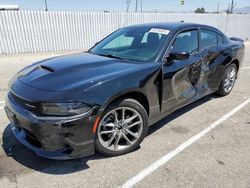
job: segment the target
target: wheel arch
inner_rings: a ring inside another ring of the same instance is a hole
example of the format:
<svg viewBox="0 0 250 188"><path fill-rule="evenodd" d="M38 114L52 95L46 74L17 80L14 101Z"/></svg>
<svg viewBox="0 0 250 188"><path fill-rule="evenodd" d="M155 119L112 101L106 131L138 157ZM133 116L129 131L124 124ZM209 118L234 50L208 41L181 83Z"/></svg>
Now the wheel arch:
<svg viewBox="0 0 250 188"><path fill-rule="evenodd" d="M110 98L102 107L103 111L104 110L112 103L118 100L122 99L129 98L133 99L137 101L143 106L146 111L148 116L149 116L150 112L149 102L147 97L144 93L144 92L139 89L134 89L136 90L132 90L125 92L120 93Z"/></svg>
<svg viewBox="0 0 250 188"><path fill-rule="evenodd" d="M232 60L230 64L235 64L237 68L237 72L239 69L240 64L238 59L233 59L235 60Z"/></svg>

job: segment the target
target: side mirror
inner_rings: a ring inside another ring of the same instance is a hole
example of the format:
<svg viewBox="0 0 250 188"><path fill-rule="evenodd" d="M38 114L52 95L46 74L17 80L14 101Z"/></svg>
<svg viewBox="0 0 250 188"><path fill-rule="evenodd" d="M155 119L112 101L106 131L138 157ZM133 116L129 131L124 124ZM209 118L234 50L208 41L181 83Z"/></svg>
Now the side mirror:
<svg viewBox="0 0 250 188"><path fill-rule="evenodd" d="M167 61L178 60L184 60L188 59L190 55L189 52L170 52L167 58Z"/></svg>

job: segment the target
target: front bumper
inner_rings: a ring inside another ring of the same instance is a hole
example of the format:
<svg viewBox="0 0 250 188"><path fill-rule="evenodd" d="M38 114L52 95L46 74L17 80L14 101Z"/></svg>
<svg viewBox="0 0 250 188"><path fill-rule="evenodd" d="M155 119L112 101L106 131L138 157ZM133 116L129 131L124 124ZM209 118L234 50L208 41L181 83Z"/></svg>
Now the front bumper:
<svg viewBox="0 0 250 188"><path fill-rule="evenodd" d="M80 158L86 156L92 155L95 151L94 146L94 135L92 131L92 126L94 122L95 116L90 112L81 116L70 117L68 118L42 117L37 116L16 102L9 93L6 98L6 105L5 110L7 115L11 122L10 125L15 136L17 140L27 147L32 150L38 155L43 157L55 159L67 159Z"/></svg>

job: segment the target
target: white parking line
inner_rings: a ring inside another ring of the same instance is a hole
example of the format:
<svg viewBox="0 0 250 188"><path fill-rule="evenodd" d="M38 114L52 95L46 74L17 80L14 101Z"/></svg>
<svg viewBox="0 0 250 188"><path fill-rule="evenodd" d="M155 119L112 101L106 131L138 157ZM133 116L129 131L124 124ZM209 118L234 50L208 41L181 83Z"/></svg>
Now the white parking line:
<svg viewBox="0 0 250 188"><path fill-rule="evenodd" d="M248 66L240 68L243 70L246 69L250 69L250 66Z"/></svg>
<svg viewBox="0 0 250 188"><path fill-rule="evenodd" d="M229 112L223 116L206 128L180 145L175 149L168 153L164 156L137 174L131 178L126 182L122 185L119 187L125 188L129 188L133 186L155 171L170 160L180 153L192 144L198 140L209 132L216 127L229 118L245 106L250 102L250 96L249 98L233 109Z"/></svg>

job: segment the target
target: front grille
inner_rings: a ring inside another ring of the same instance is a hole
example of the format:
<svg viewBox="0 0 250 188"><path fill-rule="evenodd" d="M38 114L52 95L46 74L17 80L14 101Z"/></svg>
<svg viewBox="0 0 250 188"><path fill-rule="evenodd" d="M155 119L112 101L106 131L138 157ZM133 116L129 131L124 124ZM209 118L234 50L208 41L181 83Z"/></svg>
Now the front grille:
<svg viewBox="0 0 250 188"><path fill-rule="evenodd" d="M12 99L19 105L30 111L34 112L35 113L39 113L40 106L39 103L33 102L30 101L22 98L18 96L11 92L10 94Z"/></svg>

